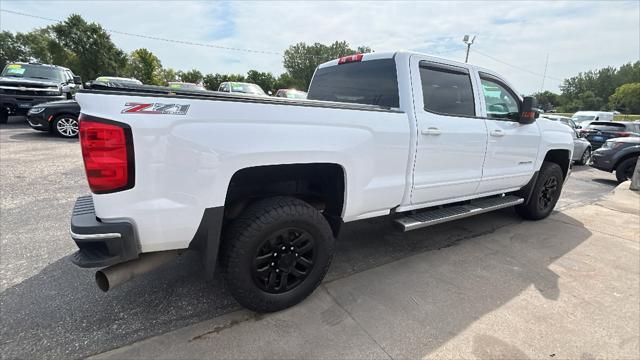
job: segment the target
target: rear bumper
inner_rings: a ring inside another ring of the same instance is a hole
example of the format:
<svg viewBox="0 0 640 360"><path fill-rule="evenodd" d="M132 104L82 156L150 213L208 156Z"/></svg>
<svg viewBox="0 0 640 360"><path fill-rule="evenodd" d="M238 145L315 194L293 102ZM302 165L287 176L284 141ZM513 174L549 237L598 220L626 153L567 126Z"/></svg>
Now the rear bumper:
<svg viewBox="0 0 640 360"><path fill-rule="evenodd" d="M92 196L83 196L76 199L71 220L70 233L79 250L71 256L71 261L78 266L87 268L96 267L104 267L138 258L140 252L133 224L125 221L119 222L103 222L96 217Z"/></svg>

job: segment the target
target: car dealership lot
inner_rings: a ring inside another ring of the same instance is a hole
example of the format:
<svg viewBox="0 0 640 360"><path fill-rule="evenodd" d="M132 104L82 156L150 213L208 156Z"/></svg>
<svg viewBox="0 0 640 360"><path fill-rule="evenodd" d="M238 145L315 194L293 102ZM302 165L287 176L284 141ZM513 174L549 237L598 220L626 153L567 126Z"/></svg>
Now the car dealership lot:
<svg viewBox="0 0 640 360"><path fill-rule="evenodd" d="M2 321L0 335L3 357L38 358L80 357L98 353L237 310L238 306L225 290L218 275L208 282L199 275L199 259L191 254L179 258L176 264L171 264L104 294L93 284L93 271L80 269L71 264L68 257L76 249L68 234L70 212L76 197L88 193L77 140L68 140L31 130L20 118L13 118L9 124L0 127L0 165L1 181L0 234L1 238L0 299ZM396 231L385 218L347 224L339 239L335 258L326 280L329 282L418 253L448 247L523 222L509 210L445 224L405 234ZM584 167L575 167L556 210L563 211L596 201L613 189L616 184L614 175Z"/></svg>

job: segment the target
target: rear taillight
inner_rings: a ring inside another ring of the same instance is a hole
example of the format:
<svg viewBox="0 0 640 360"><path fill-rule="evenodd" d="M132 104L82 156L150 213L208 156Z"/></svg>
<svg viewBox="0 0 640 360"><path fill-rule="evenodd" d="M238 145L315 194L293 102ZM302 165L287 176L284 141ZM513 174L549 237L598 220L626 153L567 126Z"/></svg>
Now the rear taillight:
<svg viewBox="0 0 640 360"><path fill-rule="evenodd" d="M127 125L81 114L79 123L81 148L87 177L90 189L97 194L101 194L125 190L134 187L134 158L131 128Z"/></svg>
<svg viewBox="0 0 640 360"><path fill-rule="evenodd" d="M615 133L617 137L628 137L632 134L629 132L624 131L622 132L617 132Z"/></svg>

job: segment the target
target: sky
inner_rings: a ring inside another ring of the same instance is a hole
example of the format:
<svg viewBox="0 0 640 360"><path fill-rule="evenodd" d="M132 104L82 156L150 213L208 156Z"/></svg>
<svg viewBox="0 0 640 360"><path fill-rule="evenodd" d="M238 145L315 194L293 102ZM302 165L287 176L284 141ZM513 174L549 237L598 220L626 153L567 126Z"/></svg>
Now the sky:
<svg viewBox="0 0 640 360"><path fill-rule="evenodd" d="M64 19L73 12L82 15L86 20L100 23L105 29L148 36L265 52L259 53L173 43L112 33L111 38L117 46L128 52L143 47L156 54L164 66L180 70L198 69L205 73L245 73L251 69L279 74L284 72L281 55L288 46L299 42L327 44L337 40L345 40L354 48L363 44L377 51L412 50L464 62L466 46L462 41L464 34L477 35L468 62L497 71L525 95L545 89L558 93L561 80L582 72L607 66L617 66L640 59L640 1L516 1L350 2L294 2L128 1L54 1L0 0L0 8L55 19ZM26 32L52 23L44 20L0 11L0 30ZM547 77L543 77L548 54Z"/></svg>

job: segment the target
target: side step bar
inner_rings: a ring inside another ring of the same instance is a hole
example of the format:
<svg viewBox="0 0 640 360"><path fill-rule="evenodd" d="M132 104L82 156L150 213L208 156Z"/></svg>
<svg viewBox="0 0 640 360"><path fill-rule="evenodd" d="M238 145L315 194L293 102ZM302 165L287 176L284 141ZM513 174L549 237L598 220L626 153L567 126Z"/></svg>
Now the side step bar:
<svg viewBox="0 0 640 360"><path fill-rule="evenodd" d="M396 219L395 222L401 227L403 231L408 231L430 226L450 221L464 218L520 204L524 203L524 199L513 195L507 195L507 196L487 198L473 200L468 204L434 209L407 215L404 217Z"/></svg>

